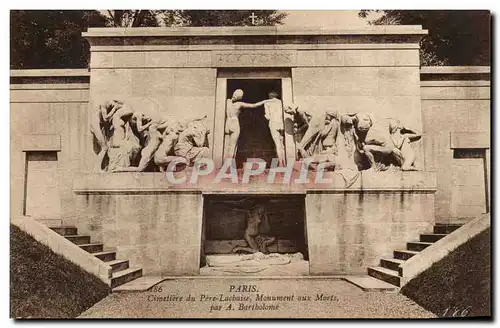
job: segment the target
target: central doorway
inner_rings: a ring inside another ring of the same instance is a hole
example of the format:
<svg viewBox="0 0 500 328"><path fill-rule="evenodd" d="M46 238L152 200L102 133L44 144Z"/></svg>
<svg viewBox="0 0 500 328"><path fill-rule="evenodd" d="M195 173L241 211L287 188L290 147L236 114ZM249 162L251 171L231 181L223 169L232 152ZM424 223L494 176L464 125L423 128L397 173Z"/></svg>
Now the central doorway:
<svg viewBox="0 0 500 328"><path fill-rule="evenodd" d="M276 91L284 106L293 103L292 77L290 68L246 68L217 68L216 92L213 133L212 138L212 156L216 168L220 168L228 154L225 130L226 118L226 103L236 89L242 89L244 93L243 102L254 103L268 98L268 93L272 90ZM240 119L240 135L237 154L237 161L240 168L242 163L245 158L255 157L264 159L267 161L277 155L270 133L268 123L264 116L264 106L260 108L252 109L243 109ZM295 143L293 133L293 128L286 124L293 120L290 114L282 113L285 126L284 142L286 162L295 160Z"/></svg>
<svg viewBox="0 0 500 328"><path fill-rule="evenodd" d="M277 157L275 146L270 133L268 122L264 115L264 105L254 109L242 109L239 116L240 128L240 135L238 142L236 157L236 161L237 167L242 167L247 158L261 158L269 165L272 159ZM268 94L272 91L278 93L278 98L282 99L282 90L281 79L228 79L227 84L227 99L231 98L234 91L238 89L243 90L244 94L242 101L248 103L255 103L269 98Z"/></svg>
<svg viewBox="0 0 500 328"><path fill-rule="evenodd" d="M290 194L274 195L247 195L243 194L223 195L204 195L202 234L200 260L200 275L255 275L274 276L309 275L309 263L305 208L305 195ZM273 239L267 248L267 252L262 250L249 250L249 243L245 235L249 226L253 221L252 213L257 206L263 209L257 235L264 235ZM263 254L257 252L263 252L271 258L263 258ZM253 261L253 254L258 258ZM284 262L276 263L277 259Z"/></svg>

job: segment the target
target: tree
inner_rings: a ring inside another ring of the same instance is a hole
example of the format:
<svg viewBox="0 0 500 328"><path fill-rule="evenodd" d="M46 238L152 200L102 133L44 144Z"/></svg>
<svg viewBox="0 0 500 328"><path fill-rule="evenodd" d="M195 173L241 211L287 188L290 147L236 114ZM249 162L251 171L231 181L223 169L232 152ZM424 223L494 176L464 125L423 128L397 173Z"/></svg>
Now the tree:
<svg viewBox="0 0 500 328"><path fill-rule="evenodd" d="M63 11L47 10L12 10L10 14L10 67L18 69L45 68L78 68L87 66L89 54L89 44L81 37L81 33L89 27L105 26L106 20L99 12L88 10L67 10Z"/></svg>
<svg viewBox="0 0 500 328"><path fill-rule="evenodd" d="M251 16L254 16L255 25L266 26L272 26L282 24L283 19L288 15L283 12L279 12L275 10L192 10L177 10L173 11L168 11L164 13L164 19L165 25L170 26L174 25L181 26L253 26Z"/></svg>
<svg viewBox="0 0 500 328"><path fill-rule="evenodd" d="M106 18L107 26L114 27L156 27L160 25L161 21L161 17L159 17L165 10L108 10L102 15Z"/></svg>
<svg viewBox="0 0 500 328"><path fill-rule="evenodd" d="M429 34L421 39L421 62L422 66L443 65L457 66L462 65L490 65L490 37L491 17L489 11L471 10L384 10L379 12L383 15L369 23L376 25L422 25L424 29L428 29ZM359 12L359 17L366 18L370 10L363 10Z"/></svg>
<svg viewBox="0 0 500 328"><path fill-rule="evenodd" d="M257 18L254 25L262 25L266 26L280 24L287 14L272 10L120 10L95 11L91 10L16 10L9 13L11 17L10 32L10 69L51 68L80 68L87 67L90 55L88 42L80 35L90 27L146 27L169 26L240 26L251 25L251 16L253 12Z"/></svg>

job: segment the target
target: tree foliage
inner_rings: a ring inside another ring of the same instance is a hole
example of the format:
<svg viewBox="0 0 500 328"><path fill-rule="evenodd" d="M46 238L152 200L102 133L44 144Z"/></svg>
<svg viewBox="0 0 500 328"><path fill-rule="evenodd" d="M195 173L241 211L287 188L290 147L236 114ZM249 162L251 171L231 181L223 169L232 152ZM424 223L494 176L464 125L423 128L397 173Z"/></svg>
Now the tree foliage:
<svg viewBox="0 0 500 328"><path fill-rule="evenodd" d="M489 11L477 10L383 10L380 17L369 23L377 25L421 25L430 32L421 41L421 64L425 66L436 65L449 65L453 66L464 65L490 65L490 34L491 20ZM359 12L359 17L366 18L370 10L363 10Z"/></svg>
<svg viewBox="0 0 500 328"><path fill-rule="evenodd" d="M157 17L165 11L162 10L107 10L101 14L106 18L106 25L112 27L156 27L160 25L161 18Z"/></svg>
<svg viewBox="0 0 500 328"><path fill-rule="evenodd" d="M57 11L53 10L21 10L10 12L10 67L22 69L39 68L69 68L86 67L89 55L89 46L87 41L82 38L81 33L89 27L105 26L105 19L98 11L76 10Z"/></svg>
<svg viewBox="0 0 500 328"><path fill-rule="evenodd" d="M287 14L285 13L274 10L176 10L174 11L166 11L164 14L164 21L167 26L173 25L184 26L248 26L252 25L251 15L255 15L255 25L264 26L272 26L281 24Z"/></svg>
<svg viewBox="0 0 500 328"><path fill-rule="evenodd" d="M240 26L253 25L250 16L254 13L256 17L255 25L269 26L280 24L287 14L273 10L131 10L106 10L102 11L86 10L12 10L10 14L10 69L51 68L82 68L88 66L89 56L89 44L80 34L90 27L146 27L169 26Z"/></svg>

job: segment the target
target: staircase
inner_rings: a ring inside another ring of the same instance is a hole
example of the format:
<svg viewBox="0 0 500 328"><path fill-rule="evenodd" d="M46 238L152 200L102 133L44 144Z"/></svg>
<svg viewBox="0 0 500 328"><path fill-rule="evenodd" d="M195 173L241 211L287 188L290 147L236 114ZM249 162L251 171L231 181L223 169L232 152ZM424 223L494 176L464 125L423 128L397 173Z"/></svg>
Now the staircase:
<svg viewBox="0 0 500 328"><path fill-rule="evenodd" d="M393 254L393 258L380 260L380 266L368 268L368 275L399 287L401 286L403 277L400 276L399 272L399 268L401 264L421 251L447 235L462 226L462 224L439 224L434 226L433 233L423 234L420 235L420 241L407 242L407 249L403 250L394 250Z"/></svg>
<svg viewBox="0 0 500 328"><path fill-rule="evenodd" d="M110 265L112 274L111 279L111 289L138 278L142 276L142 268L130 268L129 264L129 260L116 260L116 252L112 251L104 251L104 245L101 243L91 243L91 238L87 235L78 235L77 227L69 226L60 226L58 227L50 227L50 229L77 245L84 250L90 253L102 261Z"/></svg>

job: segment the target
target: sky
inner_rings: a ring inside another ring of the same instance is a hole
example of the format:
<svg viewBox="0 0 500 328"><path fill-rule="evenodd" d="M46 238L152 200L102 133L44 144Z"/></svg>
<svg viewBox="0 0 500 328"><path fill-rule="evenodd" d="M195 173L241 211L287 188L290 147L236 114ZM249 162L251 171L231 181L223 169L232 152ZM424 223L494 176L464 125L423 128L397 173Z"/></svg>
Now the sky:
<svg viewBox="0 0 500 328"><path fill-rule="evenodd" d="M340 10L336 11L316 10L306 10L302 11L285 11L289 15L283 20L283 25L289 27L330 27L350 29L360 27L366 27L368 20L358 17L359 10ZM379 15L375 14L369 16L369 20L377 17Z"/></svg>

